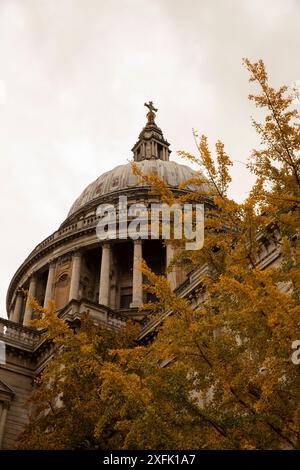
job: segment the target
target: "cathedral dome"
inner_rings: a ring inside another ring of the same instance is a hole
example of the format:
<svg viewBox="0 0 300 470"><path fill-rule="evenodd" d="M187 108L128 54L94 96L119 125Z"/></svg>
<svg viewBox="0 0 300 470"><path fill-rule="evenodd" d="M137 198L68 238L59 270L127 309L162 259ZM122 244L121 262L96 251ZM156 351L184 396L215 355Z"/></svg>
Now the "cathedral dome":
<svg viewBox="0 0 300 470"><path fill-rule="evenodd" d="M151 101L145 104L149 110L147 117L147 123L140 133L138 140L132 148L134 162L139 168L143 174L148 175L152 173L157 174L170 188L175 189L182 183L196 176L197 172L188 167L169 160L170 151L168 142L164 137L162 131L155 122L155 113L157 110ZM126 192L131 189L148 186L146 182L141 182L141 178L133 174L133 169L131 163L120 165L98 177L95 181L90 184L74 202L68 214L67 221L86 206L92 205L104 196L115 195L115 193ZM197 188L189 185L188 189L192 190Z"/></svg>
<svg viewBox="0 0 300 470"><path fill-rule="evenodd" d="M171 256L171 249L166 246L161 239L146 239L140 244L128 236L112 239L107 243L101 241L96 233L100 217L97 212L98 205L108 203L117 207L119 195L128 196L128 204L137 203L149 204L159 201L158 196L149 195L149 184L141 180L140 176L134 174L132 163L127 163L119 166L101 175L85 189L73 204L66 219L59 228L36 246L15 273L8 289L7 298L7 310L9 318L16 322L28 325L33 313L29 298L25 298L22 293L26 289L46 308L50 299L54 300L57 309L71 315L77 315L78 304L71 303L75 300L79 302L89 302L89 311L93 310L96 317L107 318L118 328L124 320L124 316L118 316L125 308L128 314L140 318L140 314L136 310L146 295L137 279L137 257L143 254L146 261L158 273L165 273ZM146 123L132 149L134 161L143 175L155 174L160 177L176 196L185 193L179 185L200 175L187 166L169 160L170 152L170 145L155 122L156 109L151 101L145 104L149 110ZM199 178L204 182L197 185L191 183L186 189L192 190L199 189L207 190L209 182L203 179ZM178 272L172 278L173 288L185 280L184 273ZM203 197L203 202L210 204L207 198Z"/></svg>
<svg viewBox="0 0 300 470"><path fill-rule="evenodd" d="M146 183L142 182L139 176L134 175L131 163L120 165L98 177L95 181L88 185L78 198L74 202L67 216L71 216L88 204L102 196L121 191L141 186L146 186ZM187 166L171 161L165 161L158 159L146 159L135 163L144 174L148 175L152 173L156 174L171 188L175 188L187 180L196 176L196 172Z"/></svg>

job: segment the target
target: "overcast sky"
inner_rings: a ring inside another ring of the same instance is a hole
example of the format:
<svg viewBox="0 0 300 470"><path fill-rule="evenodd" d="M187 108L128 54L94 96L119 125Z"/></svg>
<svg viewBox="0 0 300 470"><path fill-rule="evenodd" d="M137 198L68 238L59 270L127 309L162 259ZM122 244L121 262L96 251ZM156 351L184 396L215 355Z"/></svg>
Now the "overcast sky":
<svg viewBox="0 0 300 470"><path fill-rule="evenodd" d="M275 86L300 79L299 30L300 2L296 0L52 0L0 0L0 164L1 192L0 315L5 316L5 296L11 277L30 251L61 224L74 200L89 183L102 173L131 159L131 149L145 123L144 101L152 100L160 108L156 120L171 144L173 158L180 162L175 152L182 149L194 152L192 127L206 134L212 144L218 138L222 139L234 162L232 196L240 201L246 196L252 180L242 162L246 162L252 148L258 143L250 122L253 106L246 100L250 89L246 70L242 66L242 57L263 58Z"/></svg>

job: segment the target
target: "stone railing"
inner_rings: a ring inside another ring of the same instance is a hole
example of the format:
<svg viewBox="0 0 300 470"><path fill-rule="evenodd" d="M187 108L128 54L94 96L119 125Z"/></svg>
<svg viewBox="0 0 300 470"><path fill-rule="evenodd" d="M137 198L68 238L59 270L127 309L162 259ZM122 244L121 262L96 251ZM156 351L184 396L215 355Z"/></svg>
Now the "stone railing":
<svg viewBox="0 0 300 470"><path fill-rule="evenodd" d="M61 228L52 234L36 246L32 253L29 256L29 258L34 254L45 248L55 242L71 234L73 234L87 228L92 227L96 224L99 217L93 216L76 222L69 225Z"/></svg>
<svg viewBox="0 0 300 470"><path fill-rule="evenodd" d="M181 297L184 297L188 292L192 290L197 286L198 286L202 279L206 276L210 274L211 272L207 264L205 264L200 268L189 274L188 278L179 286L175 289L175 293Z"/></svg>
<svg viewBox="0 0 300 470"><path fill-rule="evenodd" d="M72 300L59 312L59 316L65 320L72 322L79 320L86 314L89 314L90 318L96 322L94 323L102 324L114 329L119 329L125 326L127 321L127 317L106 307L90 301L83 299L80 301ZM22 325L0 317L0 340L6 344L4 345L15 347L25 351L33 352L38 348L43 341L43 338L40 331L36 330L33 328Z"/></svg>
<svg viewBox="0 0 300 470"><path fill-rule="evenodd" d="M72 300L60 311L59 316L63 319L72 322L78 320L80 321L85 314L89 315L91 319L100 324L108 326L115 329L119 329L126 325L127 319L126 317L114 311L107 307L98 304L98 303L90 301L86 299L81 299L80 301Z"/></svg>
<svg viewBox="0 0 300 470"><path fill-rule="evenodd" d="M23 350L32 351L37 344L40 338L40 333L36 330L32 328L23 326L22 325L0 317L0 340L4 342L7 345L18 347Z"/></svg>

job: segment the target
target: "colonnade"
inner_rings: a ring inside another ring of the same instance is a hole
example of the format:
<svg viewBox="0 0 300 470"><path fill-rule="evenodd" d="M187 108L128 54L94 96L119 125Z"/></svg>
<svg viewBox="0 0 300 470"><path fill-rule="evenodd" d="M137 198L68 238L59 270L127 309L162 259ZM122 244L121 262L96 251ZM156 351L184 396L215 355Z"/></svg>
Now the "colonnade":
<svg viewBox="0 0 300 470"><path fill-rule="evenodd" d="M143 290L142 286L143 280L143 275L141 269L141 264L143 256L142 251L142 239L133 240L132 300L130 308L135 308L143 303ZM101 247L102 251L102 256L100 269L99 292L98 302L102 305L109 307L111 285L110 287L111 258L112 242L104 242ZM70 282L69 295L68 300L70 301L74 299L79 300L80 281L83 251L79 250L75 250L72 255L72 261ZM37 289L37 274L33 273L30 277L29 281L28 296L26 302L23 320L23 324L27 326L32 317L32 307L30 303L30 298L35 297ZM48 307L49 301L54 297L54 289L56 261L50 260L44 299L44 308ZM16 294L16 298L11 318L11 321L20 322L23 308L23 293L19 291ZM167 268L172 260L174 254L172 246L167 243L166 252L166 266ZM176 273L173 269L171 272L167 272L167 277L173 290L176 286Z"/></svg>

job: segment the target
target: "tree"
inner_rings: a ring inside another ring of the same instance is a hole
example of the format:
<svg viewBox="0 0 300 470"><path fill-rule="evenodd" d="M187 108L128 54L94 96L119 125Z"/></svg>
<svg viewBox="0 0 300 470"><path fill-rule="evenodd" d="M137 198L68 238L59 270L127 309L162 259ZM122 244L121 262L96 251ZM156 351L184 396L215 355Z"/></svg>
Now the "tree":
<svg viewBox="0 0 300 470"><path fill-rule="evenodd" d="M300 391L299 370L291 361L291 342L299 337L300 314L299 295L299 154L300 132L298 112L291 108L293 96L286 96L287 88L282 86L277 92L271 87L262 61L252 64L248 59L244 62L250 73L250 81L259 84L262 93L250 96L257 106L268 109L264 124L253 122L261 137L262 148L254 151L250 167L257 176L257 181L245 203L238 204L228 198L226 192L230 179L228 171L230 161L219 141L216 146L216 164L211 156L205 135L198 140L199 158L181 152L181 154L199 164L206 173L211 183L209 194L215 204L207 211L204 249L198 252L182 252L181 261L195 269L206 263L212 268L212 275L202 282L208 297L196 311L189 305L177 304L176 296L167 293L168 287L144 266L144 271L152 281L153 291L160 299L158 307L164 310L171 310L175 313L165 321L155 345L162 357L176 357L176 364L185 365L187 377L191 377L190 392L196 403L200 396L205 400L204 412L219 428L219 436L216 444L216 428L208 427L205 442L208 447L235 448L299 448L299 405ZM280 232L280 240L275 241L282 253L281 265L263 271L257 263L263 240L271 240L276 229ZM203 196L203 190L199 193L185 195L189 199Z"/></svg>
<svg viewBox="0 0 300 470"><path fill-rule="evenodd" d="M94 430L101 416L105 414L106 405L102 396L103 374L103 365L113 363L115 359L113 349L117 347L124 347L129 348L134 345L138 330L130 323L119 332L95 324L88 316L82 319L79 331L57 316L54 304L47 310L41 307L33 298L32 303L35 313L44 317L33 321L33 325L44 330L43 339L53 344L54 348L53 356L37 380L35 389L30 399L31 408L30 421L20 437L18 447L24 449L59 449L90 448L94 447L105 448L118 446L122 439L121 433L114 429L114 420L113 416L108 420L102 430L101 441L95 439Z"/></svg>
<svg viewBox="0 0 300 470"><path fill-rule="evenodd" d="M155 275L144 262L143 271L149 280L145 287L157 296L157 302L143 306L157 312L173 312L164 316L155 339L150 345L133 347L131 330L120 335L101 329L101 337L87 319L80 332L75 334L52 313L45 316L50 337L62 350L42 375L33 398L37 410L20 443L27 448L76 448L87 439L90 445L106 448L183 449L241 449L300 448L300 369L291 362L292 342L300 338L299 204L300 200L299 169L300 132L298 111L292 108L293 97L285 86L276 90L270 87L263 61L255 63L245 60L251 81L258 86L259 92L249 97L259 107L266 111L265 122L252 121L261 138L261 148L254 150L248 168L258 176L248 198L240 204L228 198L230 159L220 141L216 145L216 158L212 156L206 137L194 133L198 149L198 157L180 151L182 156L198 164L201 172L181 187L187 188L192 183L202 188L176 198L156 175L143 176L135 166L135 172L148 181L166 203L209 200L205 216L205 244L200 251L182 250L185 240L170 241L179 252L174 262L192 271L207 265L210 272L202 279L202 301L197 307L173 293L165 277ZM264 269L257 263L263 243L272 242L281 252L281 262L275 267ZM203 185L203 173L210 184ZM79 437L73 438L75 428ZM87 391L91 399L84 398Z"/></svg>

